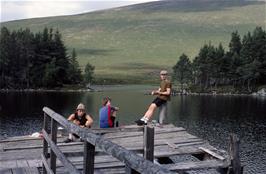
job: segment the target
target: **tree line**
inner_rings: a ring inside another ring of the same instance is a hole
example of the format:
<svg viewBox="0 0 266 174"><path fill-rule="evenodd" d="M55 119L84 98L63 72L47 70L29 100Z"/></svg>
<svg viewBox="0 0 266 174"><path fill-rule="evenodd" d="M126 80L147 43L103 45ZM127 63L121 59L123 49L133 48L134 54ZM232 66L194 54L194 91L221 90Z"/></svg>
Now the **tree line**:
<svg viewBox="0 0 266 174"><path fill-rule="evenodd" d="M53 28L44 28L42 32L35 33L35 34L28 29L20 29L16 31L9 31L7 27L2 27L1 29L0 44L0 89L18 89L41 88L48 88L61 87L65 84L71 84L90 83L93 78L94 67L89 63L86 65L84 74L83 75L77 60L77 55L74 48L69 56L66 47L63 42L61 34L57 29L55 32Z"/></svg>
<svg viewBox="0 0 266 174"><path fill-rule="evenodd" d="M218 47L213 46L211 43L202 45L204 46L199 51L198 55L191 62L188 55L182 54L176 64L173 68L174 73L173 78L181 84L181 88L184 89L184 85L189 86L199 87L201 91L215 90L219 87L228 86L232 86L235 91L243 91L250 92L255 90L258 86L266 84L266 32L260 27L256 27L253 32L249 32L241 38L237 30L231 34L231 39L229 43L229 49L227 52L220 43Z"/></svg>

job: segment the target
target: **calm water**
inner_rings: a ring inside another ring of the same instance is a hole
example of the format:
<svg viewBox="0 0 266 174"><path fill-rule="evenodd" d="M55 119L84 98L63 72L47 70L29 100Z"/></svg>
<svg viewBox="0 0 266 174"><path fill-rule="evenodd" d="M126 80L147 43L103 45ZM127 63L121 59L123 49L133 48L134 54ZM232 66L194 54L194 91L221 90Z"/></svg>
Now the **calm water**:
<svg viewBox="0 0 266 174"><path fill-rule="evenodd" d="M185 127L191 133L209 141L213 145L224 149L228 149L228 136L230 132L234 132L240 137L241 143L241 160L243 165L245 165L245 173L266 173L266 98L258 98L247 96L242 97L230 96L177 96L172 98L168 108L169 122L176 124L174 125ZM144 113L154 96L144 95L147 91L147 87L136 86L130 87L117 87L109 88L103 92L49 92L15 93L0 93L0 138L22 135L27 135L40 130L42 125L42 110L43 106L47 106L66 117L72 113L78 103L82 102L87 106L87 110L93 117L95 121L94 127L98 127L98 110L101 104L101 98L105 96L110 96L113 100L113 105L121 107L117 118L121 124L128 124L132 123Z"/></svg>

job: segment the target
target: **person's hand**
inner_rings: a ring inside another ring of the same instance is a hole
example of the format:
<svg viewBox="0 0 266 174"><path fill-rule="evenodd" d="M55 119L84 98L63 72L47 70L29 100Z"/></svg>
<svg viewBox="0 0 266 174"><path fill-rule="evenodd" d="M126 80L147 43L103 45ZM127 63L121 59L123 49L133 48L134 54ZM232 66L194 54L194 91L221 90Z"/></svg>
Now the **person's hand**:
<svg viewBox="0 0 266 174"><path fill-rule="evenodd" d="M159 93L158 89L157 91L152 91L152 95L158 95Z"/></svg>
<svg viewBox="0 0 266 174"><path fill-rule="evenodd" d="M117 112L119 109L119 107L114 107Z"/></svg>
<svg viewBox="0 0 266 174"><path fill-rule="evenodd" d="M80 122L77 120L75 120L72 122L78 125L80 125Z"/></svg>

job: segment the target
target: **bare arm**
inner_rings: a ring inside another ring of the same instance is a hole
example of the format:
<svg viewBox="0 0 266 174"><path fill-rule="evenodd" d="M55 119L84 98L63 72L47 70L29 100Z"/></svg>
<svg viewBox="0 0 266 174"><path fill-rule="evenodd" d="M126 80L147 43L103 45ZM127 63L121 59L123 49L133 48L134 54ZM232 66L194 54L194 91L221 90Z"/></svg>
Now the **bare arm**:
<svg viewBox="0 0 266 174"><path fill-rule="evenodd" d="M154 95L158 95L159 91L160 93L161 88L157 89L159 90L154 91L153 90L151 94Z"/></svg>
<svg viewBox="0 0 266 174"><path fill-rule="evenodd" d="M171 94L171 88L167 88L165 92L158 92L159 95L167 95L167 96Z"/></svg>
<svg viewBox="0 0 266 174"><path fill-rule="evenodd" d="M68 118L67 120L72 121L75 119L75 114L71 114Z"/></svg>
<svg viewBox="0 0 266 174"><path fill-rule="evenodd" d="M155 91L154 91L153 95L166 95L167 96L171 94L171 88L167 88L165 92Z"/></svg>
<svg viewBox="0 0 266 174"><path fill-rule="evenodd" d="M86 115L87 122L86 120L85 126L88 127L92 126L93 122L93 120L90 115Z"/></svg>

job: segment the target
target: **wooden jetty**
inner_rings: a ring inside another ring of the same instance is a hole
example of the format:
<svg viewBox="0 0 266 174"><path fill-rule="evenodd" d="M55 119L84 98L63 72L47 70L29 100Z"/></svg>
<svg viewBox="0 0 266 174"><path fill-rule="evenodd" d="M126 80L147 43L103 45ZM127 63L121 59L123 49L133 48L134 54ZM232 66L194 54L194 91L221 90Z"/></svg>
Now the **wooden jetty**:
<svg viewBox="0 0 266 174"><path fill-rule="evenodd" d="M218 150L205 141L188 133L184 128L176 127L172 124L162 125L153 125L141 126L131 125L114 128L100 129L83 129L68 121L63 117L46 107L43 109L44 115L43 138L36 138L27 136L13 137L0 141L0 174L30 174L49 173L53 174L58 173L82 173L86 174L97 173L118 174L127 173L131 174L136 173L160 173L164 174L171 173L184 173L197 170L213 170L219 173L231 173L235 174L242 173L238 152L239 141L235 136L231 136L231 144L229 153L222 150ZM64 127L66 131L74 133L80 136L83 140L83 142L62 143L66 136L58 131L58 126Z"/></svg>

